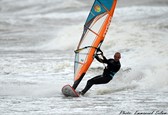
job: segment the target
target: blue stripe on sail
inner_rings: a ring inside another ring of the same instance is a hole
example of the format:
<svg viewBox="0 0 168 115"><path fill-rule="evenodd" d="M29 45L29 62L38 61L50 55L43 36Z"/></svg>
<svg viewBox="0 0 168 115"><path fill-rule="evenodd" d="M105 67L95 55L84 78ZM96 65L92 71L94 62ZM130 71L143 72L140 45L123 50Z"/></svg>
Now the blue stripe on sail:
<svg viewBox="0 0 168 115"><path fill-rule="evenodd" d="M87 23L93 19L97 16L107 11L106 10L104 7L105 7L109 10L110 10L114 2L114 0L95 0L95 1L92 7L88 17L86 21L86 23Z"/></svg>

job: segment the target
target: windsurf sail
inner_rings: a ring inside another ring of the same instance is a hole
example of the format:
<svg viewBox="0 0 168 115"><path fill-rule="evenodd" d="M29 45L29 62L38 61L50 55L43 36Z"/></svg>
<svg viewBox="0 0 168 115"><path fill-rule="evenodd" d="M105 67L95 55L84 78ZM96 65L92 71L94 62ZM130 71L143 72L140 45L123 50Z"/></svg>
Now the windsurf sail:
<svg viewBox="0 0 168 115"><path fill-rule="evenodd" d="M83 78L91 64L94 58L94 54L96 53L98 47L99 49L104 39L111 21L114 11L116 6L117 0L95 0L93 4L89 14L84 25L84 30L76 50L75 49L75 53L74 72L74 81L73 88L76 89L80 82Z"/></svg>

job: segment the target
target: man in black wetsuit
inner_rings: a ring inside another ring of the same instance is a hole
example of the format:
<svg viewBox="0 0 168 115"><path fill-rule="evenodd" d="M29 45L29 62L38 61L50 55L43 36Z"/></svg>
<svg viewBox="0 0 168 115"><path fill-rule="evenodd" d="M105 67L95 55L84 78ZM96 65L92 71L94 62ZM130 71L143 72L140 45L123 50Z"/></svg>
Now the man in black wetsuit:
<svg viewBox="0 0 168 115"><path fill-rule="evenodd" d="M114 59L106 59L106 58L103 54L103 53L99 48L99 50L101 53L99 55L101 54L103 58L102 60L98 55L95 55L95 57L99 62L107 64L107 66L106 66L102 75L99 75L87 81L87 83L84 89L80 92L78 92L82 95L83 95L93 86L91 85L98 84L105 84L109 82L109 81L113 79L113 77L119 70L121 66L120 61L119 61L121 57L121 54L118 52L117 51L114 55Z"/></svg>

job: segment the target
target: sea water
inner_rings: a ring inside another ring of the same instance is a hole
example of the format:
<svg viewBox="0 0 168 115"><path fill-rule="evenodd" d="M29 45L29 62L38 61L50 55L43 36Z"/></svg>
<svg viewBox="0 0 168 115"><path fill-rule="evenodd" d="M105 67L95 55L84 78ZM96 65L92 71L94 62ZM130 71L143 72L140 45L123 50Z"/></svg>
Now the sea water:
<svg viewBox="0 0 168 115"><path fill-rule="evenodd" d="M82 34L84 24L93 2L93 0L82 1L80 0L65 0L67 1L57 0L0 0L0 115L75 115L79 114L83 115L87 114L88 115L125 115L123 114L132 115L155 115L168 114L168 37L168 5L165 4L161 5L155 0L148 0L155 5L144 4L147 2L140 5L138 3L130 5L125 4L120 1L117 5L111 25L102 46L102 50L107 58L112 58L115 52L118 51L122 54L121 63L122 67L110 83L103 85L95 85L85 95L78 98L68 98L63 96L60 89L67 84L73 85L74 52ZM94 61L83 80L78 87L77 90L82 90L86 84L87 80L102 73L104 66L95 60Z"/></svg>

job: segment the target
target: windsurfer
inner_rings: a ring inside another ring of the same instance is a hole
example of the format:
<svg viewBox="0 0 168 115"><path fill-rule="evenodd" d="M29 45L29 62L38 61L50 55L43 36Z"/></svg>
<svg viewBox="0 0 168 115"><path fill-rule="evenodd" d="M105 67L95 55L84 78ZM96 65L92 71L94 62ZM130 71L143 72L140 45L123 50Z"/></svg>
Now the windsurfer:
<svg viewBox="0 0 168 115"><path fill-rule="evenodd" d="M106 66L102 75L99 75L88 80L86 85L84 89L80 92L78 92L82 95L83 95L95 84L105 84L112 80L114 76L119 70L121 66L120 62L121 54L118 52L117 51L114 55L114 59L110 58L111 59L108 59L104 56L102 51L99 49L98 48L97 53L95 56L96 59L101 63L107 64L107 66ZM99 56L100 54L102 57L101 59ZM99 55L98 53L99 51Z"/></svg>

